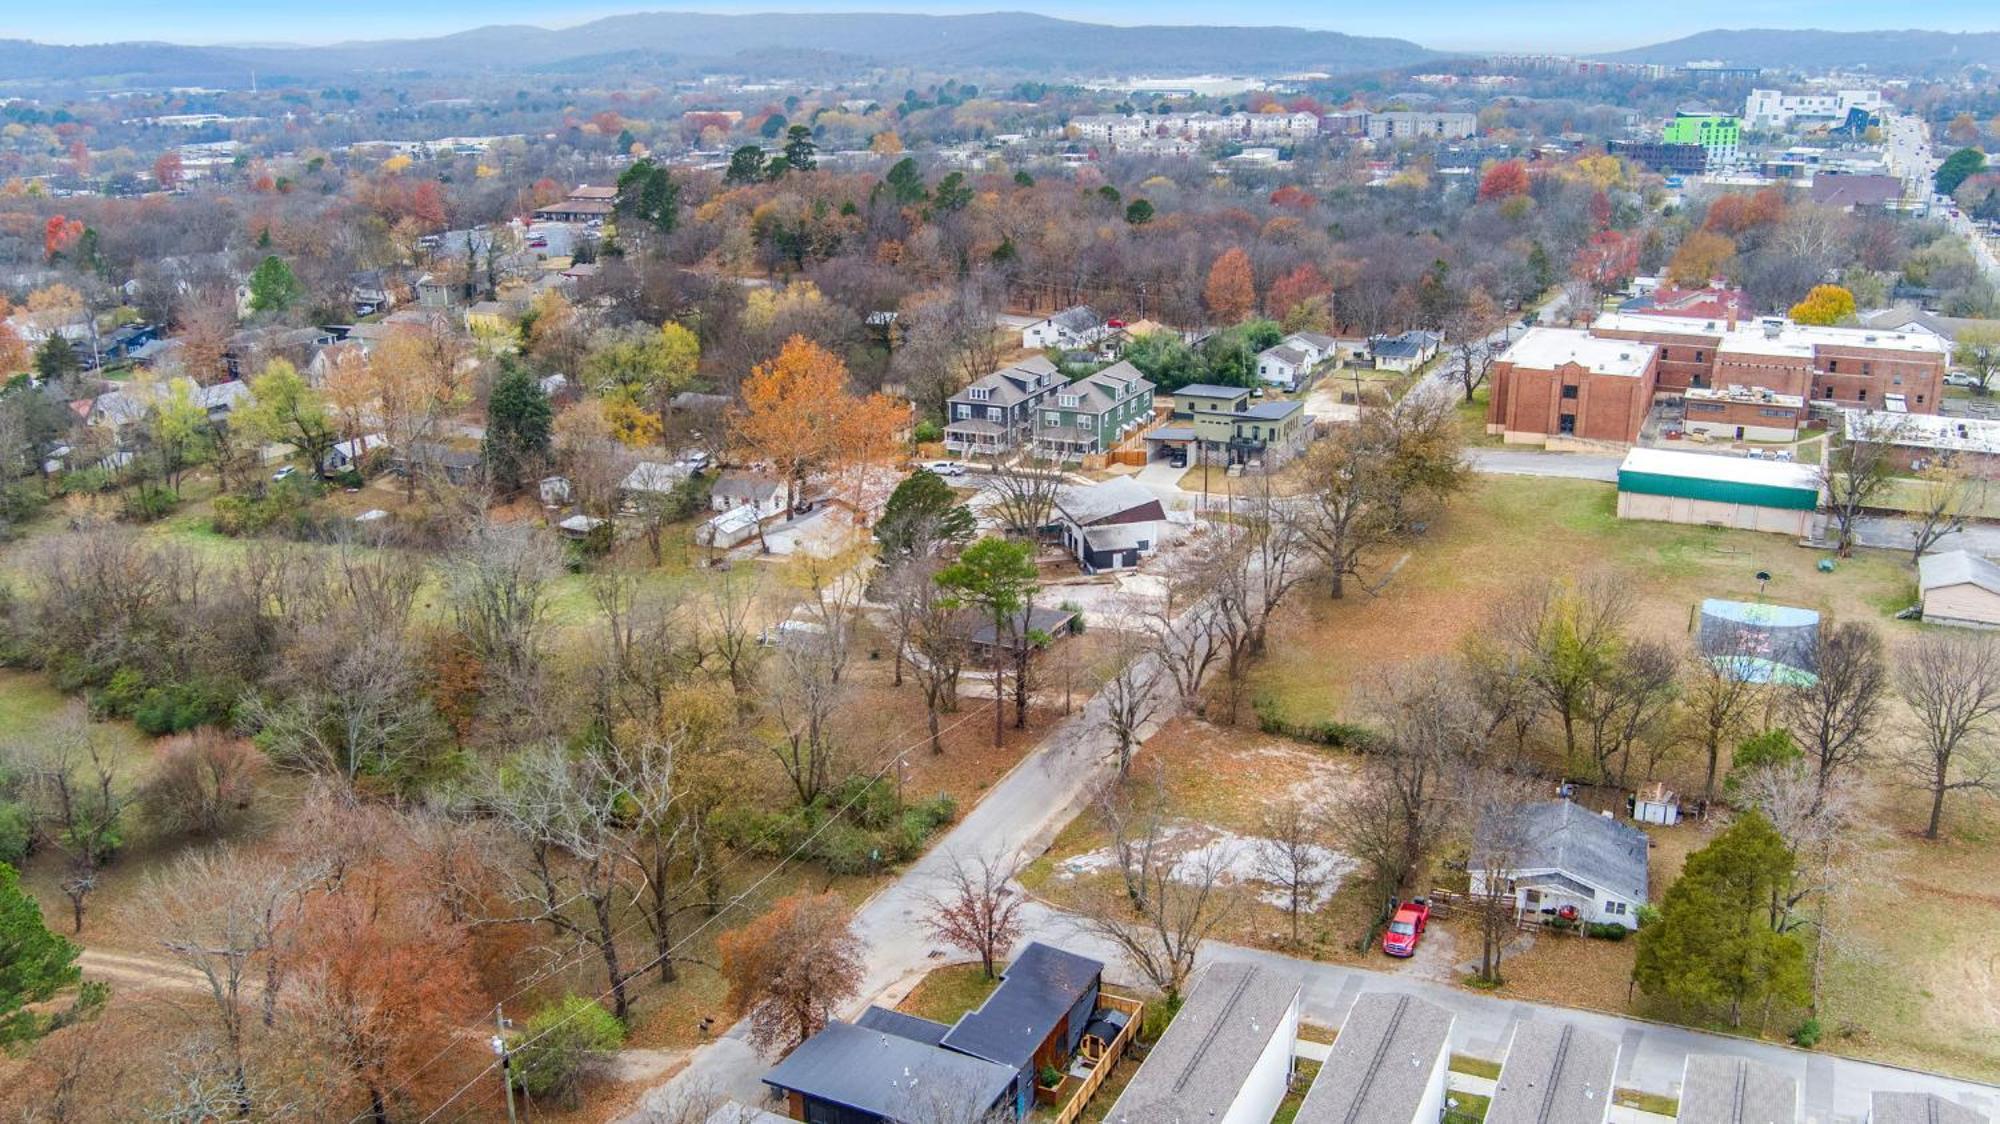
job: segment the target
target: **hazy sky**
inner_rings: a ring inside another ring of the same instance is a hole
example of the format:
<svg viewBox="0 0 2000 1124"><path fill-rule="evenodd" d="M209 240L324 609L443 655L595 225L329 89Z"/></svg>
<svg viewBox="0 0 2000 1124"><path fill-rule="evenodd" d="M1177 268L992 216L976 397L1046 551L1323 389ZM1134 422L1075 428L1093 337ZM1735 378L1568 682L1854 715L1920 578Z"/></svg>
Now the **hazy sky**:
<svg viewBox="0 0 2000 1124"><path fill-rule="evenodd" d="M1847 0L1671 0L1665 3L1621 3L1616 0L1415 0L1409 3L1288 3L1281 0L1085 0L960 2L956 0L716 0L705 3L555 3L545 0L349 0L287 5L261 0L80 0L66 4L0 0L0 37L70 43L152 39L189 43L290 41L311 42L433 35L491 23L574 24L607 14L633 10L770 11L886 11L949 12L1019 10L1111 23L1282 24L1405 38L1442 50L1487 48L1586 51L1642 45L1713 27L1816 27L1848 31L1910 26L1957 31L2000 31L2000 4L1990 0L1929 0L1921 5Z"/></svg>

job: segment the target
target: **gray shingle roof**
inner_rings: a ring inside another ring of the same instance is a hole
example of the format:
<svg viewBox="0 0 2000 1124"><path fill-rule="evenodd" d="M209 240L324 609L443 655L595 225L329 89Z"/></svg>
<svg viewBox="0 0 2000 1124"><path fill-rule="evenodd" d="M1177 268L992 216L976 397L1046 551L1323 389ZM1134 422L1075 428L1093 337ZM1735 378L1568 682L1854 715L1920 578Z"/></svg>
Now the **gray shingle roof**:
<svg viewBox="0 0 2000 1124"><path fill-rule="evenodd" d="M1923 556L1919 561L1920 587L1925 591L1953 585L1970 584L1988 592L2000 593L2000 566L1966 550L1952 550Z"/></svg>
<svg viewBox="0 0 2000 1124"><path fill-rule="evenodd" d="M1797 1084L1791 1077L1768 1065L1741 1058L1713 1055L1690 1055L1686 1061L1678 1118L1679 1124L1795 1124L1799 1112Z"/></svg>
<svg viewBox="0 0 2000 1124"><path fill-rule="evenodd" d="M1002 983L976 1010L966 1013L941 1041L945 1047L1019 1069L1028 1065L1038 1047L1102 973L1103 963L1037 942L1029 944L1003 974Z"/></svg>
<svg viewBox="0 0 2000 1124"><path fill-rule="evenodd" d="M1928 1093L1876 1091L1872 1096L1869 1124L1990 1124L1984 1113Z"/></svg>
<svg viewBox="0 0 2000 1124"><path fill-rule="evenodd" d="M1528 806L1520 814L1527 820L1519 836L1525 845L1510 866L1521 872L1552 870L1638 903L1647 901L1648 871L1647 838L1643 831L1561 799ZM1472 868L1480 870L1488 869L1486 854L1488 833L1483 830L1475 841Z"/></svg>
<svg viewBox="0 0 2000 1124"><path fill-rule="evenodd" d="M1060 378L1050 380L1048 376L1057 375L1057 369L1045 356L1036 355L977 379L949 399L955 403L1011 406L1027 400L1039 393L1033 389L1038 382L1046 384L1045 389L1060 382ZM969 393L974 388L985 388L990 395L984 400L974 400Z"/></svg>
<svg viewBox="0 0 2000 1124"><path fill-rule="evenodd" d="M1227 963L1210 966L1104 1119L1109 1124L1213 1124L1234 1102L1255 1063L1272 1041L1301 990L1301 978L1254 964Z"/></svg>
<svg viewBox="0 0 2000 1124"><path fill-rule="evenodd" d="M1266 350L1259 355L1260 359L1272 359L1296 367L1307 364L1307 356L1295 348L1281 344Z"/></svg>
<svg viewBox="0 0 2000 1124"><path fill-rule="evenodd" d="M1616 1039L1565 1023L1523 1022L1517 1025L1486 1118L1487 1124L1604 1124L1611 1100L1613 1079L1620 1046Z"/></svg>
<svg viewBox="0 0 2000 1124"><path fill-rule="evenodd" d="M835 1021L801 1045L764 1076L764 1083L893 1120L915 1123L934 1119L937 1106L989 1106L1011 1086L1017 1072L1007 1067L892 1034Z"/></svg>
<svg viewBox="0 0 2000 1124"><path fill-rule="evenodd" d="M1439 1070L1454 1018L1449 1011L1413 996L1384 993L1363 993L1356 1000L1295 1119L1295 1124L1379 1124L1412 1120Z"/></svg>
<svg viewBox="0 0 2000 1124"><path fill-rule="evenodd" d="M1085 526L1151 504L1159 504L1158 496L1149 489L1126 477L1115 477L1089 486L1066 486L1059 490L1055 498L1055 506L1061 514L1079 526Z"/></svg>

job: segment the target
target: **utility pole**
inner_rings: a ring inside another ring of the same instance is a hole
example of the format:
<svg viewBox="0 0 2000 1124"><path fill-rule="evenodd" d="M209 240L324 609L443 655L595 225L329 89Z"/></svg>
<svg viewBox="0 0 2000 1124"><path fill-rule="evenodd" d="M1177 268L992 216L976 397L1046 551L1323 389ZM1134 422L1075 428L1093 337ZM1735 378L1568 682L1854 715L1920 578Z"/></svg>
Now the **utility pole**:
<svg viewBox="0 0 2000 1124"><path fill-rule="evenodd" d="M501 1006L496 1004L495 1010L496 1026L503 1033L498 1033L490 1039L491 1047L500 1060L509 1124L517 1124L516 1110L512 1093L511 1056L504 1034L506 1025Z"/></svg>

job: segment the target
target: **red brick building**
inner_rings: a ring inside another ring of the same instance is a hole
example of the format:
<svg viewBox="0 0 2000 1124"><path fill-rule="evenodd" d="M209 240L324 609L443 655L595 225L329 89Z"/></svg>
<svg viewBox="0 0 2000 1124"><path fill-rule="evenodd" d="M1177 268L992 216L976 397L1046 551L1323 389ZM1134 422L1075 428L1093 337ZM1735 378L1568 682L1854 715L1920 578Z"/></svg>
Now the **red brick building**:
<svg viewBox="0 0 2000 1124"><path fill-rule="evenodd" d="M1497 359L1491 378L1487 431L1511 442L1545 442L1554 436L1625 444L1636 440L1654 395L1658 368L1658 349L1648 344L1600 338L1581 330L1533 327Z"/></svg>
<svg viewBox="0 0 2000 1124"><path fill-rule="evenodd" d="M1660 350L1658 386L1663 392L1697 388L1751 387L1847 407L1900 409L1917 414L1937 414L1951 345L1926 332L1800 325L1776 316L1741 322L1612 312L1599 318L1590 329L1592 336L1652 344Z"/></svg>

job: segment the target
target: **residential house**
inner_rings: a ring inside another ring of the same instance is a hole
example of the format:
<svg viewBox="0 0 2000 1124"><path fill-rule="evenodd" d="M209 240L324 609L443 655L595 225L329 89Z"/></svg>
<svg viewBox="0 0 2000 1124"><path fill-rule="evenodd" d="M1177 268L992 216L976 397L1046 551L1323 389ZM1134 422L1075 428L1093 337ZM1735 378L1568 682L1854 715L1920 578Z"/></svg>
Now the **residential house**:
<svg viewBox="0 0 2000 1124"><path fill-rule="evenodd" d="M358 468L369 453L389 447L385 434L374 433L339 442L329 449L323 465L326 474L335 474Z"/></svg>
<svg viewBox="0 0 2000 1124"><path fill-rule="evenodd" d="M1453 1015L1444 1008L1414 996L1376 992L1357 997L1294 1120L1294 1124L1436 1124L1444 1114Z"/></svg>
<svg viewBox="0 0 2000 1124"><path fill-rule="evenodd" d="M478 301L467 307L463 316L463 322L467 332L496 335L511 331L515 323L515 308L506 302L495 300Z"/></svg>
<svg viewBox="0 0 2000 1124"><path fill-rule="evenodd" d="M1439 333L1422 330L1411 330L1392 336L1373 336L1368 341L1369 351L1374 369L1413 372L1435 357L1442 345L1442 337Z"/></svg>
<svg viewBox="0 0 2000 1124"><path fill-rule="evenodd" d="M1307 353L1288 345L1280 344L1260 352L1256 357L1256 368L1259 381L1286 391L1297 390L1315 365Z"/></svg>
<svg viewBox="0 0 2000 1124"><path fill-rule="evenodd" d="M1082 350L1096 346L1110 331L1105 319L1088 306L1080 305L1069 308L1028 325L1022 332L1023 347L1034 349Z"/></svg>
<svg viewBox="0 0 2000 1124"><path fill-rule="evenodd" d="M1301 331L1288 334L1280 341L1280 345L1292 348L1305 355L1309 363L1315 366L1331 361L1341 360L1366 348L1366 340L1343 339L1314 332Z"/></svg>
<svg viewBox="0 0 2000 1124"><path fill-rule="evenodd" d="M1054 512L1062 541L1088 573L1136 568L1142 559L1156 552L1166 523L1165 509L1155 493L1127 477L1118 477L1090 486L1065 486L1055 497Z"/></svg>
<svg viewBox="0 0 2000 1124"><path fill-rule="evenodd" d="M415 282L419 306L428 309L449 309L455 302L455 287L445 278L434 273L425 272Z"/></svg>
<svg viewBox="0 0 2000 1124"><path fill-rule="evenodd" d="M1032 941L1003 972L1001 983L978 1008L963 1015L938 1042L944 1048L1011 1068L1016 1076L1013 1092L1017 1115L1025 1116L1033 1105L1037 1073L1044 1066L1062 1070L1077 1051L1085 1031L1097 1009L1103 966L1101 962Z"/></svg>
<svg viewBox="0 0 2000 1124"><path fill-rule="evenodd" d="M356 316L366 316L389 311L397 302L398 283L391 271L380 269L353 272L349 278L349 299Z"/></svg>
<svg viewBox="0 0 2000 1124"><path fill-rule="evenodd" d="M1952 344L1956 343L1961 332L1968 328L1975 328L1986 331L2000 332L2000 320L1944 316L1912 307L1896 307L1862 312L1856 318L1856 324L1860 327L1881 332L1923 332Z"/></svg>
<svg viewBox="0 0 2000 1124"><path fill-rule="evenodd" d="M1289 1088L1297 1039L1302 979L1274 967L1248 963L1215 963L1205 970L1175 1017L1104 1118L1107 1124L1268 1124Z"/></svg>
<svg viewBox="0 0 2000 1124"><path fill-rule="evenodd" d="M1702 288L1685 288L1670 284L1662 284L1622 302L1618 307L1619 312L1681 317L1691 319L1725 321L1733 317L1744 321L1754 316L1754 306L1745 291L1729 286L1725 281L1717 280Z"/></svg>
<svg viewBox="0 0 2000 1124"><path fill-rule="evenodd" d="M224 353L224 360L230 379L252 378L273 361L282 359L297 368L305 368L318 350L337 341L337 337L331 332L321 328L279 328L244 329L232 335Z"/></svg>
<svg viewBox="0 0 2000 1124"><path fill-rule="evenodd" d="M636 510L637 503L644 499L664 497L672 494L693 474L694 468L685 462L666 463L650 461L637 462L621 481L617 490L623 505Z"/></svg>
<svg viewBox="0 0 2000 1124"><path fill-rule="evenodd" d="M1581 922L1615 924L1637 930L1637 909L1648 901L1648 847L1645 832L1562 799L1529 805L1508 819L1483 822L1477 830L1468 869L1471 893L1477 897L1502 884L1514 898L1516 913L1522 916L1570 916Z"/></svg>
<svg viewBox="0 0 2000 1124"><path fill-rule="evenodd" d="M160 383L128 385L80 402L71 404L87 425L109 429L122 445L131 437L131 428L143 422L165 388ZM222 421L250 398L249 386L239 379L204 386L188 383L190 401L204 410L212 422Z"/></svg>
<svg viewBox="0 0 2000 1124"><path fill-rule="evenodd" d="M1982 1112L1948 1100L1934 1093L1893 1091L1874 1091L1871 1096L1871 1106L1867 1124L1989 1124L1989 1118Z"/></svg>
<svg viewBox="0 0 2000 1124"><path fill-rule="evenodd" d="M1153 416L1154 385L1130 363L1123 361L1064 386L1059 386L1041 402L1041 423L1035 428L1034 445L1038 455L1052 460L1073 461L1109 450L1131 432L1145 425Z"/></svg>
<svg viewBox="0 0 2000 1124"><path fill-rule="evenodd" d="M1767 1064L1733 1056L1690 1054L1685 1061L1677 1120L1679 1124L1796 1124L1799 1112L1798 1084L1792 1077Z"/></svg>
<svg viewBox="0 0 2000 1124"><path fill-rule="evenodd" d="M1599 339L1582 330L1539 327L1528 330L1499 356L1492 371L1486 430L1511 442L1545 443L1551 436L1617 443L1635 442L1652 404L1658 371L1658 348L1636 341Z"/></svg>
<svg viewBox="0 0 2000 1124"><path fill-rule="evenodd" d="M909 1024L890 1025L879 1019L872 1027L832 1021L766 1073L762 1081L785 1098L791 1119L822 1124L926 1124L935 1119L999 1112L1011 1115L1017 1072L1010 1067L951 1050L925 1038L904 1036Z"/></svg>
<svg viewBox="0 0 2000 1124"><path fill-rule="evenodd" d="M1485 1119L1488 1124L1605 1124L1613 1099L1613 1080L1620 1049L1620 1040L1566 1023L1524 1020L1517 1023Z"/></svg>
<svg viewBox="0 0 2000 1124"><path fill-rule="evenodd" d="M1267 400L1252 405L1250 389L1209 384L1189 384L1175 393L1174 424L1148 435L1148 445L1157 453L1176 446L1191 446L1198 458L1218 465L1257 464L1274 469L1302 449L1308 434L1303 404L1295 400Z"/></svg>
<svg viewBox="0 0 2000 1124"><path fill-rule="evenodd" d="M952 396L947 403L948 417L944 432L946 450L966 456L1000 456L1030 443L1041 405L1069 384L1053 364L1043 356L1035 356L980 378Z"/></svg>
<svg viewBox="0 0 2000 1124"><path fill-rule="evenodd" d="M1967 550L1953 550L1924 555L1919 561L1919 582L1923 619L1928 623L1975 628L2000 628L2000 566Z"/></svg>
<svg viewBox="0 0 2000 1124"><path fill-rule="evenodd" d="M753 471L728 470L722 472L710 491L710 507L717 512L729 512L739 508L746 508L755 512L760 521L784 515L787 511L787 490L785 482L777 477Z"/></svg>
<svg viewBox="0 0 2000 1124"><path fill-rule="evenodd" d="M407 475L412 471L442 474L450 483L461 485L473 480L483 468L483 459L480 451L439 442L412 442L407 450L399 449L392 454L391 468L400 475Z"/></svg>
<svg viewBox="0 0 2000 1124"><path fill-rule="evenodd" d="M1035 642L1037 637L1046 637L1052 643L1069 635L1079 614L1071 610L1036 605L1031 612L1014 615L1003 636L997 632L991 617L975 610L963 610L956 619L955 630L967 644L973 665L990 666L995 659L1012 660L1026 646L1031 659L1041 649Z"/></svg>

